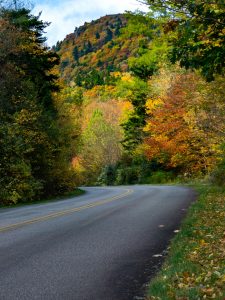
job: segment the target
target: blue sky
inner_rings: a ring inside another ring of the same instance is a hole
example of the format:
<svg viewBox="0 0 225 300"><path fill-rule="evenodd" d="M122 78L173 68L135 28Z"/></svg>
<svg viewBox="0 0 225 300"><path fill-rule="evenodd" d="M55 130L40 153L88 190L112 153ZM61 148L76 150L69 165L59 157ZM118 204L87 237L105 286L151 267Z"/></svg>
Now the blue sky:
<svg viewBox="0 0 225 300"><path fill-rule="evenodd" d="M74 31L74 28L80 26L85 22L89 22L107 14L121 13L127 10L134 11L138 9L143 11L147 9L145 5L140 4L138 1L134 0L60 0L62 1L56 0L34 0L33 14L37 14L42 11L41 20L52 22L46 31L46 35L48 38L47 44L50 46L54 44L59 40L62 40L66 35Z"/></svg>

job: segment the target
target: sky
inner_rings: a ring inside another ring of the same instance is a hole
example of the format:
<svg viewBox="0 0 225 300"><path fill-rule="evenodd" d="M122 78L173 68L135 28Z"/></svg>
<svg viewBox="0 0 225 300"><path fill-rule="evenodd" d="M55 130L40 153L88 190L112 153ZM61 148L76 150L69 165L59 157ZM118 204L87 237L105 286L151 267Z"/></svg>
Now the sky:
<svg viewBox="0 0 225 300"><path fill-rule="evenodd" d="M32 13L36 15L42 11L41 20L51 22L51 25L46 29L47 43L50 46L54 45L57 41L61 41L65 38L67 34L72 33L76 27L84 24L84 22L89 22L97 19L108 14L122 13L126 11L134 11L138 9L142 11L146 11L147 9L146 5L141 4L136 0L60 0L35 0L33 9Z"/></svg>

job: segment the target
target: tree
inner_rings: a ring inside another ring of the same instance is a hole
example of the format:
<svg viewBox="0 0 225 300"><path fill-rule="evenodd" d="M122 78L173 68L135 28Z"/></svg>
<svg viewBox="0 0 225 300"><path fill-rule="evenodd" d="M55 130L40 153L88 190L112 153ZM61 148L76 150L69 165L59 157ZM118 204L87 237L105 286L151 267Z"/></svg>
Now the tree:
<svg viewBox="0 0 225 300"><path fill-rule="evenodd" d="M171 34L171 41L173 46L171 54L171 61L174 62L179 61L181 66L187 69L199 69L204 77L209 81L213 80L216 74L224 74L225 63L224 59L225 47L225 34L224 30L225 20L225 6L224 1L219 0L209 1L205 1L201 0L197 1L189 0L178 1L174 0L146 0L145 2L149 4L150 8L156 11L155 16L159 16L164 18L164 28L165 32L176 32Z"/></svg>
<svg viewBox="0 0 225 300"><path fill-rule="evenodd" d="M105 41L106 43L112 40L113 36L113 32L108 28L106 30L106 34Z"/></svg>
<svg viewBox="0 0 225 300"><path fill-rule="evenodd" d="M0 9L0 62L1 66L0 73L0 82L1 86L0 93L0 114L1 118L0 125L0 144L1 148L0 157L0 203L15 203L21 201L27 201L38 198L42 195L52 195L62 190L62 185L58 186L58 180L57 175L54 171L54 167L57 160L61 155L60 143L61 133L57 123L58 116L53 101L52 93L58 90L58 86L56 82L57 77L53 74L52 69L59 61L58 56L52 52L44 45L45 39L43 36L43 32L47 24L40 21L38 17L31 15L30 11L23 8L16 10L12 10Z"/></svg>
<svg viewBox="0 0 225 300"><path fill-rule="evenodd" d="M212 170L218 158L219 150L218 138L216 134L211 135L199 126L199 116L202 112L198 107L205 104L204 94L199 93L198 89L201 79L194 74L176 74L171 80L171 84L164 97L153 99L150 98L147 103L148 114L149 116L145 130L149 134L145 141L145 152L149 160L155 159L162 164L168 169L174 169L181 174L190 174L194 175L205 174Z"/></svg>
<svg viewBox="0 0 225 300"><path fill-rule="evenodd" d="M73 57L76 62L78 62L79 58L79 51L77 46L75 46L73 50L73 54L72 52L73 56Z"/></svg>
<svg viewBox="0 0 225 300"><path fill-rule="evenodd" d="M118 83L119 94L126 99L130 101L134 109L129 115L127 120L121 124L124 130L124 139L121 143L126 151L131 152L142 142L144 135L143 129L146 123L146 109L145 105L148 93L148 86L146 82L138 78L133 77L129 76L124 76L121 82Z"/></svg>
<svg viewBox="0 0 225 300"><path fill-rule="evenodd" d="M84 48L84 53L85 55L93 51L93 49L92 45L90 41L87 41L87 43L85 43Z"/></svg>
<svg viewBox="0 0 225 300"><path fill-rule="evenodd" d="M107 165L112 165L116 163L119 159L121 155L121 147L119 141L121 138L121 132L119 126L115 126L111 124L105 119L103 114L100 110L96 109L93 113L86 128L85 129L82 134L81 145L81 153L80 155L83 167L84 167L86 175L86 183L95 183L103 167Z"/></svg>
<svg viewBox="0 0 225 300"><path fill-rule="evenodd" d="M99 32L96 32L95 35L96 39L100 39L100 35Z"/></svg>
<svg viewBox="0 0 225 300"><path fill-rule="evenodd" d="M148 51L148 52L139 57L131 57L129 60L129 67L135 76L137 76L143 80L146 80L152 76L158 69L159 56L152 52L153 51Z"/></svg>
<svg viewBox="0 0 225 300"><path fill-rule="evenodd" d="M146 102L149 90L148 82L151 78L167 60L167 55L169 48L167 40L165 37L161 27L161 23L157 21L152 17L148 17L142 14L138 14L134 15L128 15L129 20L128 26L125 31L124 29L123 38L129 38L141 33L142 35L138 42L139 46L134 54L134 56L129 58L128 62L130 71L135 78L125 83L126 89L130 91L129 95L129 99L134 107L134 111L130 115L127 121L122 124L125 134L125 138L123 142L124 148L129 152L134 151L137 146L142 143L145 134L143 130L146 124Z"/></svg>
<svg viewBox="0 0 225 300"><path fill-rule="evenodd" d="M120 26L117 25L114 32L115 36L119 36L121 34L120 30Z"/></svg>

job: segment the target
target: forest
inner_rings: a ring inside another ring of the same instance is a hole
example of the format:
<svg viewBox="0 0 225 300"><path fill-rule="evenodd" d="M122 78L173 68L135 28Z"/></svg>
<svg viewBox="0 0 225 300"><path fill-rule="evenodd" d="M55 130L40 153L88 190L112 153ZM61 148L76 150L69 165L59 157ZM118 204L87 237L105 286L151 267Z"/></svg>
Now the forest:
<svg viewBox="0 0 225 300"><path fill-rule="evenodd" d="M225 9L223 0L208 1L142 0L149 8L148 14L140 12L106 16L77 28L62 41L57 42L51 49L47 46L44 31L49 24L41 21L41 15L35 17L27 7L8 5L0 0L0 201L0 205L9 205L62 195L82 185L112 185L185 182L195 180L208 182L224 186L225 170L225 84L224 77L225 59Z"/></svg>

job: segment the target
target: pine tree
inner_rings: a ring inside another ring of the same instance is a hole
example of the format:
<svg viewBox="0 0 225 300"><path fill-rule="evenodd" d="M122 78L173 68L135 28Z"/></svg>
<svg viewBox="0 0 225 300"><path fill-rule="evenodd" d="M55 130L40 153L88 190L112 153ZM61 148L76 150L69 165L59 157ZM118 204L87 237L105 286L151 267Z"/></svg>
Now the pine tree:
<svg viewBox="0 0 225 300"><path fill-rule="evenodd" d="M73 56L74 60L78 62L79 58L79 51L77 46L75 46L73 50Z"/></svg>
<svg viewBox="0 0 225 300"><path fill-rule="evenodd" d="M38 17L31 15L30 11L25 9L11 10L2 9L0 12L0 39L1 43L0 56L0 83L1 87L0 92L0 145L1 149L0 156L0 203L13 203L35 199L43 195L55 194L60 187L57 176L54 172L54 167L57 159L60 153L60 130L57 125L57 113L53 102L52 93L58 90L58 86L56 82L57 77L51 72L52 68L59 62L58 56L44 45L45 39L43 36L44 29L49 24L41 22Z"/></svg>

